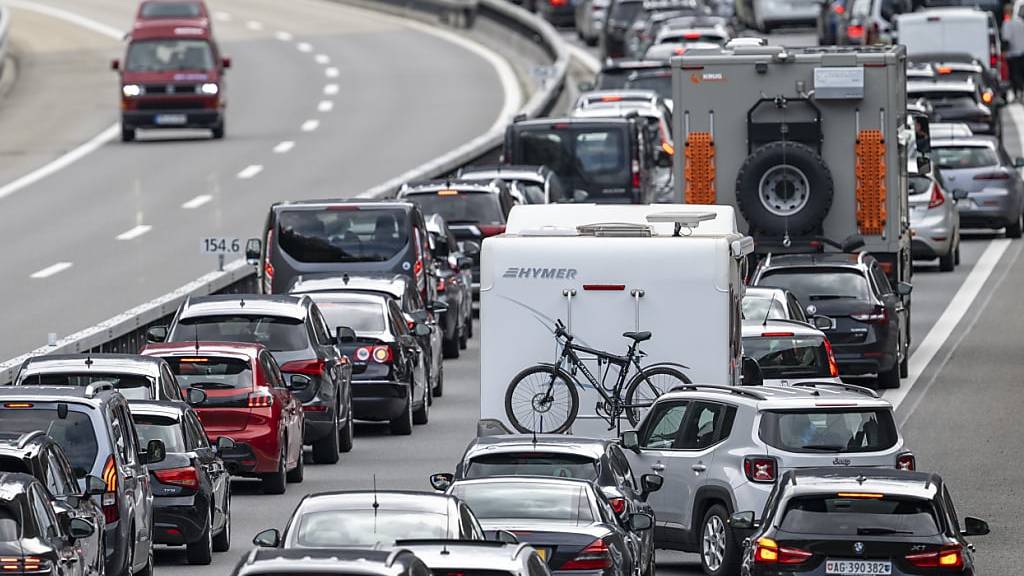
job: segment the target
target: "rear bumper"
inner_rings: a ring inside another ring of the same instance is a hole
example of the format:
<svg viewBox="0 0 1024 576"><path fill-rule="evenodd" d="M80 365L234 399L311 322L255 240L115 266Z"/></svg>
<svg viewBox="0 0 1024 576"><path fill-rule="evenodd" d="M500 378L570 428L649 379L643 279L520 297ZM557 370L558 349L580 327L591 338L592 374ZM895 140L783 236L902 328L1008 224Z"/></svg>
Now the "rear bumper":
<svg viewBox="0 0 1024 576"><path fill-rule="evenodd" d="M203 535L209 516L209 506L199 501L196 495L183 497L165 498L154 498L153 505L154 527L154 543L179 546L199 541Z"/></svg>
<svg viewBox="0 0 1024 576"><path fill-rule="evenodd" d="M911 248L913 259L933 259L947 254L954 248L955 232L955 226L950 220L958 217L950 212L934 210L928 210L928 212L937 212L933 215L925 214L916 218L912 215L911 226L913 233Z"/></svg>
<svg viewBox="0 0 1024 576"><path fill-rule="evenodd" d="M334 431L334 425L337 415L332 407L323 407L321 402L315 401L303 405L304 414L303 433L303 444L310 444L326 437ZM324 408L319 411L314 410L310 412L309 407L320 408Z"/></svg>
<svg viewBox="0 0 1024 576"><path fill-rule="evenodd" d="M353 408L355 418L361 420L379 421L390 420L398 417L404 412L409 394L409 386L405 383L385 381L368 380L352 382Z"/></svg>
<svg viewBox="0 0 1024 576"><path fill-rule="evenodd" d="M870 374L876 374L883 371L891 370L898 363L894 348L888 345L888 338L883 337L873 342L856 345L832 345L841 376L854 376Z"/></svg>
<svg viewBox="0 0 1024 576"><path fill-rule="evenodd" d="M236 446L220 455L231 475L247 476L277 471L280 449L276 429L269 427L256 427L250 426L243 430L228 432L212 430L207 431L208 440L213 445L220 436L228 437L236 442Z"/></svg>
<svg viewBox="0 0 1024 576"><path fill-rule="evenodd" d="M190 128L210 128L220 125L223 120L223 112L219 109L189 109L185 110L160 110L122 111L122 125L126 128L167 128L171 129ZM184 123L167 124L159 122L158 117L166 118L168 116L184 116Z"/></svg>

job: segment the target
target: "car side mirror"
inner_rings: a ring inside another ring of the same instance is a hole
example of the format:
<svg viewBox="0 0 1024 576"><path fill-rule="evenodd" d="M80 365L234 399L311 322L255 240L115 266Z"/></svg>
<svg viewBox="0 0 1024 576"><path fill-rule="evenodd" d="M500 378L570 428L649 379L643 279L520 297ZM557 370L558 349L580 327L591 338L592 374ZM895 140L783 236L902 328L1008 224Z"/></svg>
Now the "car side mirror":
<svg viewBox="0 0 1024 576"><path fill-rule="evenodd" d="M673 163L673 156L669 154L663 150L659 150L657 153L656 162L657 166L664 168L671 167Z"/></svg>
<svg viewBox="0 0 1024 576"><path fill-rule="evenodd" d="M436 473L429 476L430 483L433 489L440 492L446 491L454 481L454 475L451 473Z"/></svg>
<svg viewBox="0 0 1024 576"><path fill-rule="evenodd" d="M68 532L70 539L75 540L84 539L93 535L95 531L95 527L93 523L82 518L75 517L70 520L68 528Z"/></svg>
<svg viewBox="0 0 1024 576"><path fill-rule="evenodd" d="M519 540L517 536L513 533L507 530L500 529L495 532L494 540L506 544L518 544Z"/></svg>
<svg viewBox="0 0 1024 576"><path fill-rule="evenodd" d="M92 475L87 475L84 482L85 486L83 494L84 497L103 495L106 491L106 483L99 477Z"/></svg>
<svg viewBox="0 0 1024 576"><path fill-rule="evenodd" d="M216 452L219 454L222 454L236 446L236 442L230 437L221 436L217 438L215 445Z"/></svg>
<svg viewBox="0 0 1024 576"><path fill-rule="evenodd" d="M930 158L926 156L918 156L916 159L916 166L918 174L926 174L930 172L932 168L932 164Z"/></svg>
<svg viewBox="0 0 1024 576"><path fill-rule="evenodd" d="M577 87L580 92L589 92L595 90L595 83L585 81L577 83Z"/></svg>
<svg viewBox="0 0 1024 576"><path fill-rule="evenodd" d="M297 391L307 389L312 383L312 379L308 376L300 374L292 374L289 379L288 384L289 389Z"/></svg>
<svg viewBox="0 0 1024 576"><path fill-rule="evenodd" d="M631 451L637 454L640 454L640 449L638 433L634 430L622 432L620 442L623 448Z"/></svg>
<svg viewBox="0 0 1024 576"><path fill-rule="evenodd" d="M479 242L471 240L467 240L460 242L461 249L467 256L472 257L478 256L481 250L481 246Z"/></svg>
<svg viewBox="0 0 1024 576"><path fill-rule="evenodd" d="M147 341L156 343L165 341L168 335L168 330L167 326L153 326L147 329L146 334Z"/></svg>
<svg viewBox="0 0 1024 576"><path fill-rule="evenodd" d="M339 326L336 330L336 344L340 345L354 343L357 338L356 332L351 328L347 326Z"/></svg>
<svg viewBox="0 0 1024 576"><path fill-rule="evenodd" d="M448 311L449 307L447 304L439 301L435 301L430 304L429 307L430 310L435 313L444 313Z"/></svg>
<svg viewBox="0 0 1024 576"><path fill-rule="evenodd" d="M641 483L642 491L640 496L642 500L646 500L651 493L656 492L662 488L665 479L661 476L656 474L644 474L641 478Z"/></svg>
<svg viewBox="0 0 1024 576"><path fill-rule="evenodd" d="M268 529L258 533L252 540L253 544L259 547L269 547L271 548L278 547L280 543L280 532L276 529Z"/></svg>
<svg viewBox="0 0 1024 576"><path fill-rule="evenodd" d="M457 265L460 270L465 269L471 269L474 264L474 260L468 256L462 256L457 259Z"/></svg>
<svg viewBox="0 0 1024 576"><path fill-rule="evenodd" d="M416 323L413 329L413 333L417 336L423 337L428 336L433 332L430 326L424 323Z"/></svg>
<svg viewBox="0 0 1024 576"><path fill-rule="evenodd" d="M731 528L735 530L752 530L754 527L755 515L753 511L740 511L732 514L728 519L728 523Z"/></svg>
<svg viewBox="0 0 1024 576"><path fill-rule="evenodd" d="M248 264L255 266L259 265L260 257L262 249L262 241L257 238L252 238L247 240L245 252L246 259Z"/></svg>
<svg viewBox="0 0 1024 576"><path fill-rule="evenodd" d="M649 514L643 513L633 513L629 515L627 523L630 530L636 532L649 530L653 527L654 521L653 517Z"/></svg>
<svg viewBox="0 0 1024 576"><path fill-rule="evenodd" d="M957 201L967 199L969 195L968 191L963 189L958 188L953 190L953 196Z"/></svg>
<svg viewBox="0 0 1024 576"><path fill-rule="evenodd" d="M162 440L156 439L148 441L144 460L146 464L156 464L162 462L166 457L166 448Z"/></svg>
<svg viewBox="0 0 1024 576"><path fill-rule="evenodd" d="M1013 166L1016 168L1024 168L1024 158L1020 157L1016 157L1013 162Z"/></svg>
<svg viewBox="0 0 1024 576"><path fill-rule="evenodd" d="M228 69L231 68L232 62L230 57L223 57L221 60L221 64L224 69Z"/></svg>
<svg viewBox="0 0 1024 576"><path fill-rule="evenodd" d="M116 71L120 69L120 63L118 59L113 59L110 64L111 70L112 70Z"/></svg>
<svg viewBox="0 0 1024 576"><path fill-rule="evenodd" d="M757 361L750 357L744 356L742 359L742 367L741 384L744 386L758 386L763 385L763 374Z"/></svg>
<svg viewBox="0 0 1024 576"><path fill-rule="evenodd" d="M187 389L186 396L186 400L189 405L194 406L202 405L207 399L207 395L206 391L198 388L191 387Z"/></svg>
<svg viewBox="0 0 1024 576"><path fill-rule="evenodd" d="M906 282L902 281L897 283L896 288L896 293L900 296L909 296L912 292L913 288L913 284Z"/></svg>
<svg viewBox="0 0 1024 576"><path fill-rule="evenodd" d="M990 528L986 521L973 517L967 516L964 520L964 528L961 533L965 536L978 536L990 534Z"/></svg>

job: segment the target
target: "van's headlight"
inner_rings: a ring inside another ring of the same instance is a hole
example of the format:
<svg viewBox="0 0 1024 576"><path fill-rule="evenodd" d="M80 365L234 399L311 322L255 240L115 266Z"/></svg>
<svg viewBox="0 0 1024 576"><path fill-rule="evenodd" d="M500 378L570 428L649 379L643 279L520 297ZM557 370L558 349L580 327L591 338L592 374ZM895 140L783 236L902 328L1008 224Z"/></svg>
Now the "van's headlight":
<svg viewBox="0 0 1024 576"><path fill-rule="evenodd" d="M135 97L141 95L143 91L141 86L136 84L127 84L122 86L122 92L125 97Z"/></svg>
<svg viewBox="0 0 1024 576"><path fill-rule="evenodd" d="M214 83L205 83L201 85L200 90L201 93L207 95L215 95L219 93L219 88L218 84Z"/></svg>

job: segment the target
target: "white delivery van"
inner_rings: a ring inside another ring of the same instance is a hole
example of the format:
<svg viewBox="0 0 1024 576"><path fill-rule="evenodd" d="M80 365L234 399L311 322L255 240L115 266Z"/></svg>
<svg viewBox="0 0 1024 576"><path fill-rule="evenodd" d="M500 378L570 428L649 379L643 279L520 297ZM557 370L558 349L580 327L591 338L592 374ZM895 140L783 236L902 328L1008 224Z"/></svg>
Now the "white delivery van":
<svg viewBox="0 0 1024 576"><path fill-rule="evenodd" d="M595 350L623 357L633 342L645 355L639 362L645 370L657 365L682 374L686 382L738 385L742 369L741 307L746 256L753 251L753 240L737 231L734 209L730 206L669 204L633 205L552 204L514 206L509 217L505 234L486 239L482 245L480 303L481 346L480 435L528 431L510 420L507 394L514 379L527 368L559 362L565 338L556 338L556 325L561 322L575 345L583 348L578 357L586 369L562 364L563 373L577 381L578 409L565 429L557 430L542 420L535 432L562 431L594 437L613 437L620 426L628 429L642 411L610 418L602 397L586 376L590 375L609 388L615 384L622 364L604 362L598 366Z"/></svg>
<svg viewBox="0 0 1024 576"><path fill-rule="evenodd" d="M927 10L903 14L896 16L896 42L906 46L908 57L928 55L957 55L968 54L997 73L1000 59L1001 51L996 22L990 12L967 8L944 8Z"/></svg>

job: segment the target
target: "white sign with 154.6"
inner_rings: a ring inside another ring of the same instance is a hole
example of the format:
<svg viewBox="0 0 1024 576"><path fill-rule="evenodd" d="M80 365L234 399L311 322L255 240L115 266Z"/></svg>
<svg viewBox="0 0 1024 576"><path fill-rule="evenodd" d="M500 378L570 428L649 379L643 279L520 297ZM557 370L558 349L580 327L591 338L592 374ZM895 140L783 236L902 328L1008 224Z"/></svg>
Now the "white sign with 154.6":
<svg viewBox="0 0 1024 576"><path fill-rule="evenodd" d="M200 253L208 255L218 255L237 254L242 251L242 247L241 240L237 238L213 237L201 238L200 245Z"/></svg>

